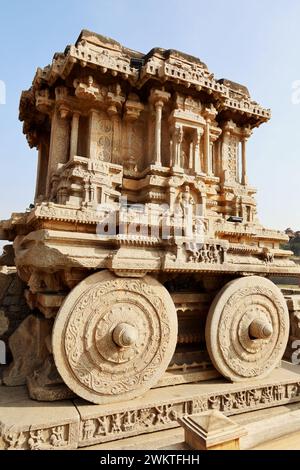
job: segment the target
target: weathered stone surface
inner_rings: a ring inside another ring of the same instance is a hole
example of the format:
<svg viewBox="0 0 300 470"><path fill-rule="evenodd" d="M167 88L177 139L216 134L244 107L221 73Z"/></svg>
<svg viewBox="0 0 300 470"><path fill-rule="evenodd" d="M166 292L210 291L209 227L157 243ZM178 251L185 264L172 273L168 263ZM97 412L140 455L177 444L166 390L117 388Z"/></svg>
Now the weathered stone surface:
<svg viewBox="0 0 300 470"><path fill-rule="evenodd" d="M0 266L15 266L14 258L15 256L14 252L13 245L5 245L3 248L3 252L1 256L0 254Z"/></svg>
<svg viewBox="0 0 300 470"><path fill-rule="evenodd" d="M41 365L49 354L49 352L46 346L45 339L51 332L51 322L33 315L30 315L25 319L9 339L9 344L13 357L13 362L8 368L4 370L3 377L3 382L7 385L11 386L22 385L26 383L26 378L33 373L35 369Z"/></svg>

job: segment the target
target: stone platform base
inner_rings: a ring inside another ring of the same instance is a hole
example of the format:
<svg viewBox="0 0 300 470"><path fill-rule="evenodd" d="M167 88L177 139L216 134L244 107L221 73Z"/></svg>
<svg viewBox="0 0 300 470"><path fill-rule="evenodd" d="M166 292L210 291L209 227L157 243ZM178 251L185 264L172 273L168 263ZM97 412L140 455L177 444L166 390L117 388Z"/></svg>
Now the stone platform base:
<svg viewBox="0 0 300 470"><path fill-rule="evenodd" d="M12 388L0 387L0 449L72 449L106 443L105 448L123 447L124 443L111 442L138 435L139 449L143 448L141 439L147 440L143 434L178 428L178 418L184 415L190 415L209 410L217 410L238 420L240 415L241 424L247 413L263 410L256 414L263 416L268 408L277 407L278 412L283 405L300 402L300 367L283 363L282 367L276 370L268 377L262 380L236 384L228 383L223 379L211 380L206 382L172 386L151 390L141 398L112 405L98 405L90 404L80 399L51 403L41 403L30 400L25 389L21 387ZM269 424L272 429L276 429L274 416L269 409L271 422ZM295 428L288 433L300 429L299 415ZM270 433L263 430L260 434L270 439ZM253 445L249 443L242 448L248 448ZM147 437L151 440L156 434ZM249 427L251 423L251 418L247 425Z"/></svg>
<svg viewBox="0 0 300 470"><path fill-rule="evenodd" d="M300 450L300 403L293 403L263 410L249 412L230 417L231 419L244 428L247 434L240 439L240 450ZM185 441L184 428L179 428L155 432L151 434L137 436L117 441L80 448L77 450L95 450L99 451L118 450L132 451L141 449L146 450L173 450L171 451L191 450Z"/></svg>

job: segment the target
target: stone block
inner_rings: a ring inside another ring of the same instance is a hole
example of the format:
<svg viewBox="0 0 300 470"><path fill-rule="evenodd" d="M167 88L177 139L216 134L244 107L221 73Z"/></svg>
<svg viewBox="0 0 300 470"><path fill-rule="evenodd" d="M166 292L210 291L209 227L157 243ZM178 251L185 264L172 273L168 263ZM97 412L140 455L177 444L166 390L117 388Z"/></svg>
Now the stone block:
<svg viewBox="0 0 300 470"><path fill-rule="evenodd" d="M186 416L179 419L179 424L185 429L185 441L190 448L194 450L240 450L240 438L246 434L246 430L218 411L208 411L198 415Z"/></svg>

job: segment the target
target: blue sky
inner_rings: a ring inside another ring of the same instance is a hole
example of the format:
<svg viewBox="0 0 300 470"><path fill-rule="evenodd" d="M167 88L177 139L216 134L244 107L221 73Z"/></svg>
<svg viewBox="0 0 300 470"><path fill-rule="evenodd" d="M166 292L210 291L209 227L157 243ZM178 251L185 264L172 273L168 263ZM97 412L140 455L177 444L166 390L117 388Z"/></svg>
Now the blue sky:
<svg viewBox="0 0 300 470"><path fill-rule="evenodd" d="M154 46L178 49L201 58L218 78L228 78L248 86L253 98L273 112L272 120L255 131L248 147L248 173L251 184L259 190L257 199L260 219L266 226L283 229L289 226L300 230L300 148L299 144L300 126L300 104L292 104L292 84L300 78L300 0L252 0L248 2L237 0L183 0L122 0L52 0L48 2L33 0L11 0L0 4L1 37L0 50L0 79L6 83L6 105L0 105L0 219L7 218L12 211L23 211L33 200L37 156L36 151L29 149L18 121L18 104L21 90L29 88L37 67L49 64L55 51L63 51L67 44L74 43L81 29L89 29L111 37L131 48L146 52Z"/></svg>

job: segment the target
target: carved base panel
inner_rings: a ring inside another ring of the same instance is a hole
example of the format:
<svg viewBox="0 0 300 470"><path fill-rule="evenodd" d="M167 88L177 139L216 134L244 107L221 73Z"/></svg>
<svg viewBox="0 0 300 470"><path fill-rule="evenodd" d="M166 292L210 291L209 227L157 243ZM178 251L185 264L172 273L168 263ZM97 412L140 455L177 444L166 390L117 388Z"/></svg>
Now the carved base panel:
<svg viewBox="0 0 300 470"><path fill-rule="evenodd" d="M64 401L57 403L39 403L28 398L26 388L22 386L13 388L0 385L0 449L11 450L60 450L73 449L78 446L80 418L74 404L70 401Z"/></svg>
<svg viewBox="0 0 300 470"><path fill-rule="evenodd" d="M210 410L217 410L227 415L235 415L249 411L272 407L282 404L300 401L300 368L295 366L295 373L284 369L277 369L266 379L240 384L230 384L222 379L195 384L188 384L162 388L158 390L150 390L144 397L129 402L117 404L109 409L102 405L94 406L80 400L75 401L81 417L80 439L79 446L85 446L97 443L106 442L126 437L153 432L178 426L178 418L184 415L191 415Z"/></svg>
<svg viewBox="0 0 300 470"><path fill-rule="evenodd" d="M24 388L20 387L12 389L4 386L0 387L0 449L64 449L88 446L167 429L178 427L178 418L211 410L218 410L228 416L300 401L300 367L283 364L283 367L274 370L268 378L235 384L226 382L223 378L200 383L172 386L150 390L143 397L108 405L94 405L80 399L66 402L41 404L28 399Z"/></svg>

